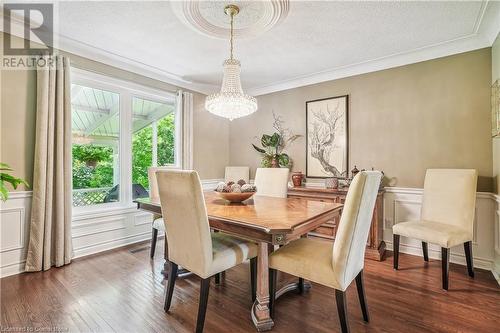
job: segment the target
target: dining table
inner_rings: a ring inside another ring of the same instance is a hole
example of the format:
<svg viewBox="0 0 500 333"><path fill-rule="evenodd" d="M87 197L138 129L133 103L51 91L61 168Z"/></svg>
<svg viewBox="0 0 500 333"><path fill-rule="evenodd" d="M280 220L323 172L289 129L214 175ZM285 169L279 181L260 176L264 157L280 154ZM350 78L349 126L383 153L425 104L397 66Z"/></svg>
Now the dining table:
<svg viewBox="0 0 500 333"><path fill-rule="evenodd" d="M308 233L325 223L339 217L342 210L343 204L300 198L281 198L257 195L241 203L231 203L221 198L216 191L207 191L203 193L210 227L214 230L250 240L258 243L256 299L251 309L251 317L255 326L258 331L264 331L271 330L274 324L269 311L269 271L268 262L269 254L278 246L282 246L301 237L307 237ZM160 199L141 198L135 200L140 210L146 211L158 216L162 216L162 211L170 207L161 207ZM310 284L299 278L298 282L289 283L283 287L275 294L277 298L292 290L302 290L310 288ZM165 258L168 258L167 236L165 238ZM168 220L166 222L168 231Z"/></svg>

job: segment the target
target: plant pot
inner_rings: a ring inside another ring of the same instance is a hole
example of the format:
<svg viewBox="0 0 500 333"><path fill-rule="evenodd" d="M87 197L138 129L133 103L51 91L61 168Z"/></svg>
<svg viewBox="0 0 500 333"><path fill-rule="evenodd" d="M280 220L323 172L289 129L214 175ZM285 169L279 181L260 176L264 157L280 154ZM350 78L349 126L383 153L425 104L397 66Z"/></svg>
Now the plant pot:
<svg viewBox="0 0 500 333"><path fill-rule="evenodd" d="M292 179L293 185L294 187L298 187L302 186L303 175L302 172L294 172L292 175Z"/></svg>
<svg viewBox="0 0 500 333"><path fill-rule="evenodd" d="M98 161L96 160L88 160L86 161L85 162L87 167L94 168L97 166Z"/></svg>
<svg viewBox="0 0 500 333"><path fill-rule="evenodd" d="M325 181L325 187L329 189L335 189L339 188L339 182L338 178L334 177L330 178L326 178Z"/></svg>

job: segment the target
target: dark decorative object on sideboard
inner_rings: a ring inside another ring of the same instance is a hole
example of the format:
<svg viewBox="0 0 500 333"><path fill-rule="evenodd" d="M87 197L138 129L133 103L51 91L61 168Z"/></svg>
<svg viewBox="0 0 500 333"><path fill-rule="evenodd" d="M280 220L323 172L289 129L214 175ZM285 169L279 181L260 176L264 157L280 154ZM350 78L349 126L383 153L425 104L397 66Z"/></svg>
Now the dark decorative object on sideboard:
<svg viewBox="0 0 500 333"><path fill-rule="evenodd" d="M381 188L379 191L374 209L371 228L369 233L365 255L366 258L380 261L384 260L386 245L383 239L383 220L382 222L383 196L384 192ZM288 196L293 197L306 198L312 200L317 200L327 202L344 203L348 191L348 187L336 189L305 187L288 188ZM308 234L311 236L327 239L334 240L337 230L340 218L336 218L324 224Z"/></svg>
<svg viewBox="0 0 500 333"><path fill-rule="evenodd" d="M355 176L356 175L361 171L359 169L358 171L356 164L353 169L351 171L351 178L352 180Z"/></svg>

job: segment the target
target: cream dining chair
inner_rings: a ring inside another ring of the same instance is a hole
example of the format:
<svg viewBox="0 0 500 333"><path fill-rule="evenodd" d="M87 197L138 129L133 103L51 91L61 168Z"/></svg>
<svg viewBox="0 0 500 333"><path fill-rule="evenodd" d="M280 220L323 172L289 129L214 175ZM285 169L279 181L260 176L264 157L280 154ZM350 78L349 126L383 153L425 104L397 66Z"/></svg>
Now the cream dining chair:
<svg viewBox="0 0 500 333"><path fill-rule="evenodd" d="M335 289L335 293L339 318L341 324L342 332L350 332L347 317L346 290L355 278L364 321L369 322L369 317L363 283L364 255L375 203L382 175L379 171L361 171L353 180L349 188L335 240L333 245L329 242L308 238L301 238L282 247L271 254L269 258L270 276L270 305L271 317L274 318L275 306L277 271L285 272L292 275L301 277Z"/></svg>
<svg viewBox="0 0 500 333"><path fill-rule="evenodd" d="M160 233L164 234L165 232L164 222L163 218L158 216L154 216L152 227L152 233L150 254L150 258L154 257L158 235ZM156 171L161 170L167 170L167 167L150 167L148 169L149 193L150 198L152 201L159 200L159 194L158 187L156 179Z"/></svg>
<svg viewBox="0 0 500 333"><path fill-rule="evenodd" d="M230 181L237 182L242 179L247 183L249 183L249 167L243 166L226 166L225 171L225 181L226 183Z"/></svg>
<svg viewBox="0 0 500 333"><path fill-rule="evenodd" d="M257 191L256 195L268 196L275 197L286 198L287 196L288 185L289 169L287 168L257 168L255 178L254 184L256 187Z"/></svg>
<svg viewBox="0 0 500 333"><path fill-rule="evenodd" d="M422 241L422 245L424 260L428 262L428 243L438 244L441 248L442 270L442 288L448 291L448 281L450 248L460 244L464 244L468 273L470 277L474 277L472 253L473 225L475 209L477 178L477 171L472 169L428 169L425 177L423 198L420 221L400 222L393 226L394 269L398 269L399 250L400 236L415 238Z"/></svg>
<svg viewBox="0 0 500 333"><path fill-rule="evenodd" d="M169 311L179 264L180 265L201 278L199 307L196 328L196 332L202 332L203 330L211 277L242 263L249 259L256 263L257 245L252 242L227 235L223 233L211 233L202 188L197 171L167 171L161 170L156 172L162 210L162 214L167 222L165 225L168 244L168 262L170 266L164 309ZM255 299L255 271L256 265L251 263L252 299Z"/></svg>

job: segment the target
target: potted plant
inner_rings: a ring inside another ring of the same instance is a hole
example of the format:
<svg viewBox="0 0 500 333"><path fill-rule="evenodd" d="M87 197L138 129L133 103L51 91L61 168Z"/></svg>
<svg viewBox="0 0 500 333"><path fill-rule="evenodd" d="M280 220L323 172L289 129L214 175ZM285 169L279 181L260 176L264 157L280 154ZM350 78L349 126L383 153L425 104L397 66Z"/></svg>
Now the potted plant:
<svg viewBox="0 0 500 333"><path fill-rule="evenodd" d="M91 168L95 168L99 162L107 159L110 154L109 148L97 146L91 144L89 145L77 145L73 146L73 155L78 157L78 159L85 162L87 166Z"/></svg>
<svg viewBox="0 0 500 333"><path fill-rule="evenodd" d="M274 168L279 167L291 167L292 163L291 158L284 151L287 146L303 135L297 135L291 134L289 129L283 127L284 121L273 112L274 121L273 126L276 132L271 135L263 134L260 140L262 147L252 144L255 150L262 154L261 166Z"/></svg>
<svg viewBox="0 0 500 333"><path fill-rule="evenodd" d="M6 186L7 183L11 184L11 186L15 189L17 189L18 185L23 184L27 186L28 186L27 182L24 180L11 175L9 172L13 171L10 167L9 165L0 162L0 199L5 202L8 198L8 192L9 192Z"/></svg>

